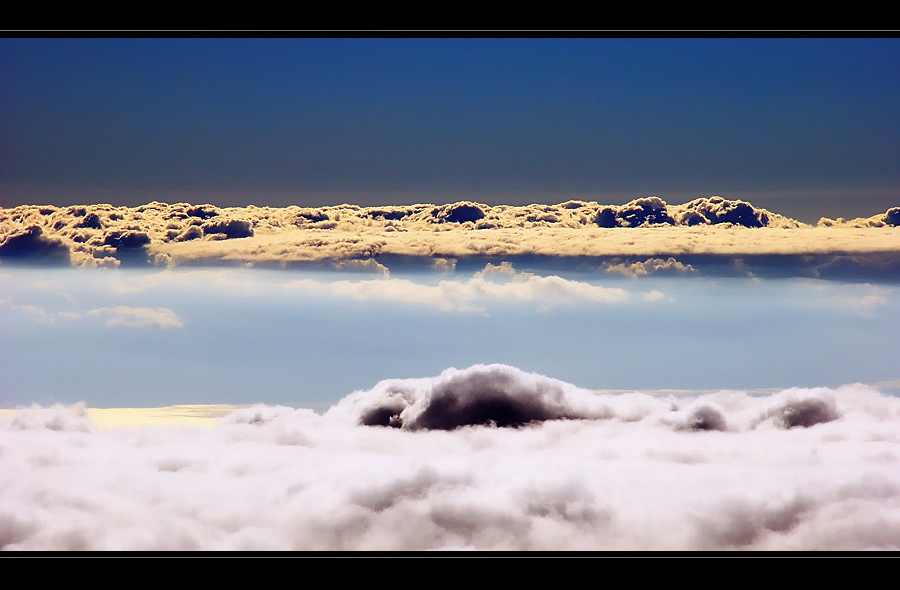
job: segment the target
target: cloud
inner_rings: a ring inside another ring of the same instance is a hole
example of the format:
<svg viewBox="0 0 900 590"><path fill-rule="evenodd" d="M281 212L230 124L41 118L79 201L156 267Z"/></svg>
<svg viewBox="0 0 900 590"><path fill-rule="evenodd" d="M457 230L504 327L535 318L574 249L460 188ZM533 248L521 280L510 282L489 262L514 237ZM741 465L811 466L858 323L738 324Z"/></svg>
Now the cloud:
<svg viewBox="0 0 900 590"><path fill-rule="evenodd" d="M856 314L868 318L875 317L877 308L881 307L887 304L888 298L886 294L872 293L850 301L850 305Z"/></svg>
<svg viewBox="0 0 900 590"><path fill-rule="evenodd" d="M535 373L527 373L514 367L494 364L473 366L463 370L449 368L435 378L382 381L371 390L355 392L340 401L325 415L360 425L383 426L413 430L427 429L450 430L466 426L484 425L515 427L551 420L572 419L616 419L628 422L646 421L688 430L751 430L767 425L785 429L810 426L839 419L841 415L831 390L794 388L772 394L763 403L750 403L750 398L721 395L688 400L666 399L638 392L614 395L599 394ZM736 411L726 419L727 409Z"/></svg>
<svg viewBox="0 0 900 590"><path fill-rule="evenodd" d="M485 217L484 206L470 202L461 202L436 208L432 211L432 215L437 222L450 223L456 223L475 222Z"/></svg>
<svg viewBox="0 0 900 590"><path fill-rule="evenodd" d="M175 311L167 307L123 305L98 305L99 301L108 300L116 303L122 299L121 294L132 300L134 294L153 288L160 289L194 286L201 282L205 287L218 286L216 279L220 277L213 271L189 271L179 276L164 272L158 273L123 274L117 271L91 270L91 276L68 275L62 280L71 291L60 289L59 276L43 272L36 274L26 272L18 275L18 280L10 297L0 301L6 309L27 322L52 326L64 323L81 322L96 324L98 319L104 327L128 327L169 329L184 327L184 321ZM81 278L89 279L87 283L82 283Z"/></svg>
<svg viewBox="0 0 900 590"><path fill-rule="evenodd" d="M658 290L653 290L643 293L642 296L643 300L647 302L654 302L664 300L667 298L665 294Z"/></svg>
<svg viewBox="0 0 900 590"><path fill-rule="evenodd" d="M642 261L629 262L625 261L606 261L600 267L605 273L617 273L632 278L649 275L672 276L679 276L698 275L699 273L693 266L679 262L673 256L666 259L658 258L652 258Z"/></svg>
<svg viewBox="0 0 900 590"><path fill-rule="evenodd" d="M790 390L782 395L788 399L779 400L766 414L766 418L774 420L775 424L783 428L809 427L820 423L833 421L840 417L840 413L832 396L827 393Z"/></svg>
<svg viewBox="0 0 900 590"><path fill-rule="evenodd" d="M284 284L289 289L323 293L360 300L373 300L409 303L433 307L442 311L472 313L485 313L487 303L537 303L539 311L545 311L555 306L579 302L590 302L602 304L621 304L629 299L629 292L620 288L598 286L583 282L565 279L554 275L542 276L527 272L517 272L509 262L504 262L499 265L488 263L483 270L476 272L468 280L452 279L442 280L435 285L422 284L408 279L389 278L355 281L344 280L324 281L313 279L297 279Z"/></svg>
<svg viewBox="0 0 900 590"><path fill-rule="evenodd" d="M103 241L103 245L109 246L117 250L130 251L141 249L151 242L150 238L145 232L125 230L127 231L112 231L105 234Z"/></svg>
<svg viewBox="0 0 900 590"><path fill-rule="evenodd" d="M893 293L892 289L883 286L866 283L861 285L851 285L833 294L826 300L838 309L863 318L873 318L877 316L880 308L887 305Z"/></svg>
<svg viewBox="0 0 900 590"><path fill-rule="evenodd" d="M82 402L68 406L57 404L47 408L35 405L25 410L14 413L9 421L9 428L16 430L47 430L65 432L92 432L96 429L94 423L88 416L85 404Z"/></svg>
<svg viewBox="0 0 900 590"><path fill-rule="evenodd" d="M78 320L81 316L79 313L70 311L53 311L39 305L29 304L13 304L8 306L13 310L21 314L27 321L47 325L54 325L58 321Z"/></svg>
<svg viewBox="0 0 900 590"><path fill-rule="evenodd" d="M546 376L502 365L479 365L464 369L448 369L434 377L384 380L367 390L352 393L322 415L305 408L257 405L235 410L210 427L136 425L97 429L84 405L24 408L0 417L0 548L8 551L125 550L156 551L245 550L501 550L663 550L896 551L900 546L900 399L858 384L835 388L790 389L765 395L728 390L689 395L597 394ZM204 414L202 408L188 408L189 415Z"/></svg>
<svg viewBox="0 0 900 590"><path fill-rule="evenodd" d="M456 259L450 259L437 257L432 260L431 264L431 268L437 272L446 273L451 273L455 271L457 262Z"/></svg>
<svg viewBox="0 0 900 590"><path fill-rule="evenodd" d="M472 425L518 426L549 420L606 417L610 413L598 397L563 382L535 374L529 374L504 365L478 365L463 371L449 369L433 380L396 380L380 382L374 390L351 395L332 409L332 415L350 415L357 424L372 426L386 426L415 430L449 430Z"/></svg>
<svg viewBox="0 0 900 590"><path fill-rule="evenodd" d="M380 274L386 278L390 275L389 269L385 266L372 259L367 259L363 260L342 260L334 263L334 269L342 271L367 272Z"/></svg>
<svg viewBox="0 0 900 590"><path fill-rule="evenodd" d="M128 295L151 291L169 291L182 289L191 290L201 287L213 288L216 292L239 296L258 294L268 288L269 284L257 278L244 275L237 269L225 268L213 268L189 269L168 269L135 274L123 273L115 273L105 276L109 291L118 295Z"/></svg>
<svg viewBox="0 0 900 590"><path fill-rule="evenodd" d="M129 307L120 305L93 309L85 313L89 317L98 317L104 320L104 327L128 327L169 329L174 328L180 328L184 326L182 319L172 310L164 307Z"/></svg>
<svg viewBox="0 0 900 590"><path fill-rule="evenodd" d="M231 219L224 220L222 219L217 219L214 221L210 221L201 226L203 234L207 236L221 236L221 239L228 239L252 237L253 231L250 222L245 220Z"/></svg>
<svg viewBox="0 0 900 590"><path fill-rule="evenodd" d="M749 203L741 201L728 200L715 196L713 197L696 199L681 206L676 214L680 223L686 225L709 224L729 224L742 227L757 228L773 224L783 227L800 227L797 223L776 214L755 207Z"/></svg>
<svg viewBox="0 0 900 590"><path fill-rule="evenodd" d="M69 264L70 259L69 250L65 245L62 240L45 235L44 229L36 224L20 228L14 228L6 235L0 238L0 258L16 262L39 262L43 264Z"/></svg>
<svg viewBox="0 0 900 590"><path fill-rule="evenodd" d="M900 265L896 236L896 208L870 218L848 221L826 220L813 227L741 201L712 196L673 206L658 197L642 197L618 206L585 201L519 206L492 206L466 201L442 205L422 204L386 207L344 205L316 208L230 207L153 202L134 208L98 204L68 207L24 206L0 210L0 259L19 262L50 261L77 266L243 264L285 267L318 264L356 264L371 260L388 267L388 260L418 261L426 269L436 260L484 258L486 262L541 257L561 260L612 259L627 265L617 269L632 276L660 272L707 272L686 256L754 259L763 265L758 274L771 264L793 276L817 276L821 274L894 276ZM671 258L684 267L635 267L636 262Z"/></svg>

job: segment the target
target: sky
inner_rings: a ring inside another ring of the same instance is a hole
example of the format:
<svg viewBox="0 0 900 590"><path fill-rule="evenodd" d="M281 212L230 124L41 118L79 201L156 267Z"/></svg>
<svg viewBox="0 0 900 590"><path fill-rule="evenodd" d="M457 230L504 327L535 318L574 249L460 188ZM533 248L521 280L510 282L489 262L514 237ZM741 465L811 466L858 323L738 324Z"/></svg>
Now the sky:
<svg viewBox="0 0 900 590"><path fill-rule="evenodd" d="M5 38L0 47L0 205L109 203L135 206L149 201L214 203L220 206L437 203L469 199L490 204L550 203L576 197L614 204L653 194L675 203L712 195L741 199L809 223L821 217L871 216L897 204L899 147L896 103L900 100L900 40L871 38L577 38L475 39L437 38L195 39L53 39Z"/></svg>
<svg viewBox="0 0 900 590"><path fill-rule="evenodd" d="M755 551L896 551L900 546L900 323L897 176L898 39L21 39L0 39L0 477L0 551L376 551Z"/></svg>
<svg viewBox="0 0 900 590"><path fill-rule="evenodd" d="M900 314L895 282L720 276L660 259L588 269L531 268L517 259L475 270L462 264L411 273L369 266L326 270L225 267L169 268L51 268L4 265L0 273L0 531L0 551L193 552L351 551L650 552L686 551L889 552L900 548L900 399L896 365Z"/></svg>
<svg viewBox="0 0 900 590"><path fill-rule="evenodd" d="M355 270L253 269L235 267L55 269L3 267L0 273L0 408L85 402L89 408L145 408L184 404L279 404L323 411L353 391L369 389L381 379L423 377L482 363L502 363L561 379L590 390L645 391L673 390L693 392L722 389L771 392L781 388L869 384L888 394L899 391L896 352L900 347L896 282L704 275L708 267L670 264L658 259L642 264L620 264L580 270L528 266L526 260L455 269L380 272L374 267Z"/></svg>

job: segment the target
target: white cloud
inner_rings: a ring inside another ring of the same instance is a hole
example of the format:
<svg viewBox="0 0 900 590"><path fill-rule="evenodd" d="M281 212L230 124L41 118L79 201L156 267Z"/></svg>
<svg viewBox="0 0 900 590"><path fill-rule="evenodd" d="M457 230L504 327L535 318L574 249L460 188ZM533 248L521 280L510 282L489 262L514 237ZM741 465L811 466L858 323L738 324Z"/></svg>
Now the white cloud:
<svg viewBox="0 0 900 590"><path fill-rule="evenodd" d="M109 291L118 295L127 295L156 290L187 289L197 287L214 288L218 291L236 295L249 295L259 293L260 284L234 269L167 269L156 272L142 273L125 272L115 269L100 271L107 280Z"/></svg>
<svg viewBox="0 0 900 590"><path fill-rule="evenodd" d="M866 318L872 318L876 316L879 309L888 303L892 290L886 287L868 284L858 286L852 285L842 290L843 292L833 296L832 301L838 306L848 310L855 315Z"/></svg>
<svg viewBox="0 0 900 590"><path fill-rule="evenodd" d="M873 317L877 308L887 304L888 299L886 295L878 294L869 294L861 297L855 303L855 307L860 314L866 317Z"/></svg>
<svg viewBox="0 0 900 590"><path fill-rule="evenodd" d="M29 304L23 304L19 305L13 305L12 308L24 314L29 319L37 323L46 324L50 324L55 322L55 314L40 306Z"/></svg>
<svg viewBox="0 0 900 590"><path fill-rule="evenodd" d="M647 292L643 293L643 297L644 301L648 302L652 302L661 301L666 299L666 295L658 290L654 290Z"/></svg>
<svg viewBox="0 0 900 590"><path fill-rule="evenodd" d="M59 320L75 320L81 316L77 312L65 311L55 311L49 310L42 306L30 304L16 304L9 307L14 310L23 314L26 319L34 323L50 325L54 324Z"/></svg>
<svg viewBox="0 0 900 590"><path fill-rule="evenodd" d="M289 289L326 293L358 300L376 300L409 303L434 307L442 311L484 313L488 303L525 303L536 304L541 312L558 305L577 303L621 304L629 300L629 293L624 289L599 286L554 276L541 276L526 272L517 272L510 263L506 262L499 265L487 264L483 270L475 273L468 279L453 279L441 280L435 285L421 284L408 279L384 279L353 281L346 280L326 281L311 279L297 279L284 284Z"/></svg>
<svg viewBox="0 0 900 590"><path fill-rule="evenodd" d="M104 327L119 327L160 328L165 329L180 328L184 326L182 319L172 310L164 307L130 307L121 305L117 306L99 308L88 311L86 315L90 317L98 317L104 320Z"/></svg>
<svg viewBox="0 0 900 590"><path fill-rule="evenodd" d="M429 378L388 380L351 395L325 414L282 406L250 406L220 419L218 426L95 428L84 406L22 409L0 418L0 548L7 550L459 550L872 550L897 551L900 542L900 399L857 384L834 389L794 389L763 396L731 391L685 396L633 393L595 395L563 382L503 366L478 366ZM373 405L394 404L417 429L357 425ZM451 398L477 413L456 412L489 423L444 430ZM495 426L518 407L537 422L515 428ZM425 420L429 403L437 410L438 422Z"/></svg>

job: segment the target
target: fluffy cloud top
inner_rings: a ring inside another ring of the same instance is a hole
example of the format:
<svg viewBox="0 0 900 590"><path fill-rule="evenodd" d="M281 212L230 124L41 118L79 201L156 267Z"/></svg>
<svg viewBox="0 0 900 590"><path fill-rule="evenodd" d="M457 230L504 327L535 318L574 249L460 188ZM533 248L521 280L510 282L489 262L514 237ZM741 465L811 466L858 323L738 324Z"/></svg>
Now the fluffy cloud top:
<svg viewBox="0 0 900 590"><path fill-rule="evenodd" d="M281 265L378 260L399 256L435 260L471 257L503 257L526 256L575 257L631 256L662 257L693 255L793 255L824 254L893 256L888 263L897 266L899 207L864 220L825 220L812 227L743 202L713 196L671 206L658 197L644 197L622 205L606 205L585 201L569 201L555 205L491 206L466 201L445 205L418 205L366 208L348 204L318 208L284 207L220 208L210 205L152 203L132 208L99 204L67 207L25 206L0 210L0 260L39 261L86 266L113 266L125 264L181 265L214 262Z"/></svg>
<svg viewBox="0 0 900 590"><path fill-rule="evenodd" d="M324 415L326 419L335 418L349 423L370 426L385 426L409 430L451 430L468 426L520 427L551 420L584 420L615 419L629 421L649 420L681 430L717 430L746 431L766 424L779 428L807 427L838 419L841 415L831 392L825 389L812 390L794 389L782 391L751 411L749 405L727 420L724 409L710 397L685 404L683 400L663 399L639 393L618 396L598 394L540 374L524 372L514 367L494 364L474 366L464 370L448 369L435 378L390 380L380 382L371 390L356 392L344 398Z"/></svg>
<svg viewBox="0 0 900 590"><path fill-rule="evenodd" d="M730 390L691 396L593 393L555 379L501 365L481 365L462 370L448 369L436 377L387 380L350 395L323 414L282 406L249 406L224 416L215 428L95 428L84 406L22 409L0 421L0 548L7 550L323 550L346 551L387 550L871 550L896 551L900 544L900 400L859 384L836 388L791 389L763 396Z"/></svg>
<svg viewBox="0 0 900 590"><path fill-rule="evenodd" d="M559 381L535 374L527 374L514 368L501 365L485 366L479 365L463 371L448 369L435 379L383 381L370 391L356 393L344 399L329 412L327 416L347 416L360 425L379 425L414 430L450 430L464 426L491 425L502 427L514 427L549 420L609 417L610 413L599 397Z"/></svg>

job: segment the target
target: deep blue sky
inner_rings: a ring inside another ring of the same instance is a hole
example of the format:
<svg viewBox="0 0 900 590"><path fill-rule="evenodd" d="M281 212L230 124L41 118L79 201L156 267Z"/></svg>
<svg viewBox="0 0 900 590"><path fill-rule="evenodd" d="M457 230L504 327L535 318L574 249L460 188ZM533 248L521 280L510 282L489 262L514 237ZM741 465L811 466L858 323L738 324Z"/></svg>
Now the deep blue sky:
<svg viewBox="0 0 900 590"><path fill-rule="evenodd" d="M366 205L471 199L489 203L557 202L573 196L614 203L654 193L673 203L713 194L742 199L797 217L872 215L900 203L900 39L626 39L0 39L0 206L34 203L68 204L99 201L135 205L149 200L211 202L221 205L320 205L350 201Z"/></svg>

